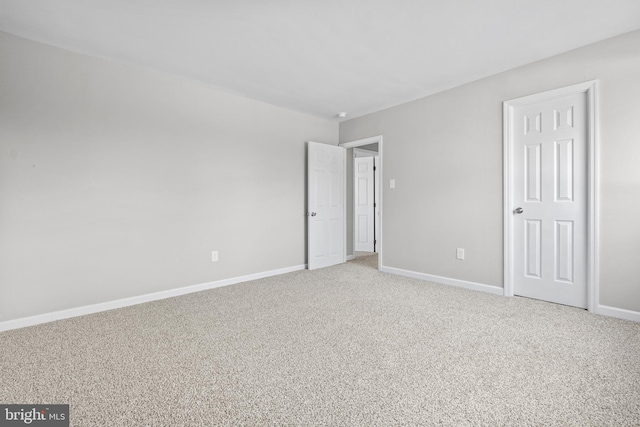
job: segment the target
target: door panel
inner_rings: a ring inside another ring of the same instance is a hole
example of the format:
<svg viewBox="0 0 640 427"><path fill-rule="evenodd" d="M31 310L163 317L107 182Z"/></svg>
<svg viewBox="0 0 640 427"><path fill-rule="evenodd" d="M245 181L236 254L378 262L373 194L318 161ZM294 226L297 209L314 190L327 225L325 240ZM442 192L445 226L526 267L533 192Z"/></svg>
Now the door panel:
<svg viewBox="0 0 640 427"><path fill-rule="evenodd" d="M525 163L526 167L525 176L525 187L526 201L531 202L541 202L542 171L541 168L541 144L528 144L525 149Z"/></svg>
<svg viewBox="0 0 640 427"><path fill-rule="evenodd" d="M556 141L556 181L557 185L556 190L556 201L573 201L573 162L574 158L573 151L573 139Z"/></svg>
<svg viewBox="0 0 640 427"><path fill-rule="evenodd" d="M308 240L307 244L308 268L313 269L324 267L341 263L345 261L344 245L344 190L345 186L344 167L345 152L344 148L320 143L308 142L307 172L308 176L308 212Z"/></svg>
<svg viewBox="0 0 640 427"><path fill-rule="evenodd" d="M514 212L514 294L585 308L587 304L587 273L587 126L586 93L565 96L516 108L513 115L514 136L513 140L514 208L522 208L522 213Z"/></svg>
<svg viewBox="0 0 640 427"><path fill-rule="evenodd" d="M541 261L541 221L537 220L526 220L526 230L524 246L525 248L525 276L535 278L541 278L542 274L541 269L542 262Z"/></svg>
<svg viewBox="0 0 640 427"><path fill-rule="evenodd" d="M574 259L574 237L573 235L574 221L563 221L559 220L555 222L556 228L555 234L556 240L556 280L568 283L573 283Z"/></svg>

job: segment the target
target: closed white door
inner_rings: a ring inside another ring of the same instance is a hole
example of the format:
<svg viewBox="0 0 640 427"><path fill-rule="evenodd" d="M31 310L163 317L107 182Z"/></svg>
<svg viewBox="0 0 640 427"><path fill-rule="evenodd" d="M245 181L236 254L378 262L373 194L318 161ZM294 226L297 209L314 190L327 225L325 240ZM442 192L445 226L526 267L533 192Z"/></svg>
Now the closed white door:
<svg viewBox="0 0 640 427"><path fill-rule="evenodd" d="M577 93L515 108L513 116L513 183L514 189L512 210L514 229L514 294L583 308L587 307L587 127L586 93Z"/></svg>
<svg viewBox="0 0 640 427"><path fill-rule="evenodd" d="M312 142L308 142L308 156L307 160L308 182L308 208L307 212L308 224L308 240L307 244L308 266L310 270L320 268L345 262L344 237L345 215L344 195L345 185L345 149L341 147Z"/></svg>
<svg viewBox="0 0 640 427"><path fill-rule="evenodd" d="M354 247L355 251L374 252L374 217L375 213L374 196L374 157L356 157L354 160L354 200L355 236Z"/></svg>

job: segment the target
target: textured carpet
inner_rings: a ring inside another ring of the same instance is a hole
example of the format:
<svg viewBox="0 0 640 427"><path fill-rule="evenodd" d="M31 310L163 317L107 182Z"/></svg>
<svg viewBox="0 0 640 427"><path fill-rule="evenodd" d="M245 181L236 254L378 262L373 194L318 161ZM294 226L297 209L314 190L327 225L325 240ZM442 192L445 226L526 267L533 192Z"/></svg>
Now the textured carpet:
<svg viewBox="0 0 640 427"><path fill-rule="evenodd" d="M340 266L313 271L302 271L127 308L0 333L0 403L70 403L72 426L333 425L344 426L403 425L640 426L640 324L591 314L579 309L521 298L507 298L376 272L376 258L364 256Z"/></svg>

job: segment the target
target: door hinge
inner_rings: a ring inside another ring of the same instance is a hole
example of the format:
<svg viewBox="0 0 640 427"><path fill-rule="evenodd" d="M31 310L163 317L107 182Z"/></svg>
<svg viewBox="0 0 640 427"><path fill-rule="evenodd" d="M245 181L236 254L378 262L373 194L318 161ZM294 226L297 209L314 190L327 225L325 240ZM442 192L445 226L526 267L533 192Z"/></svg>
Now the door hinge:
<svg viewBox="0 0 640 427"><path fill-rule="evenodd" d="M375 167L374 165L373 170L376 171L377 169L376 165Z"/></svg>
<svg viewBox="0 0 640 427"><path fill-rule="evenodd" d="M376 203L373 204L375 209L377 207L377 203Z"/></svg>

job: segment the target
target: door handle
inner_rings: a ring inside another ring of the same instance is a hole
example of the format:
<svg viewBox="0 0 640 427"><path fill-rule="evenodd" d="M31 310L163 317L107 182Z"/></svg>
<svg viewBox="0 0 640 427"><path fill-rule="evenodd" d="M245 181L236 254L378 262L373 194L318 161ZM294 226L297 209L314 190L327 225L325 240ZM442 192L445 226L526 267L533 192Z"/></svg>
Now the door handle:
<svg viewBox="0 0 640 427"><path fill-rule="evenodd" d="M315 212L307 212L307 216L315 216L318 214Z"/></svg>
<svg viewBox="0 0 640 427"><path fill-rule="evenodd" d="M523 208L519 207L513 210L514 215L515 214L522 214L523 212Z"/></svg>

